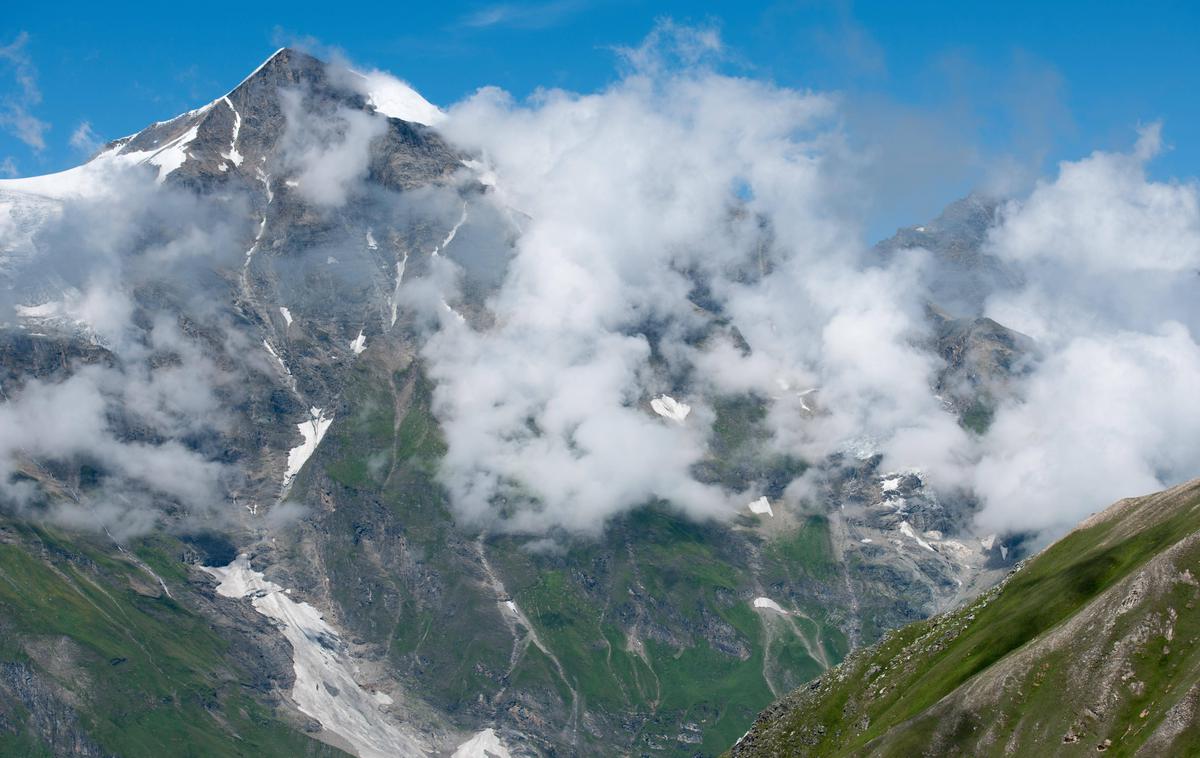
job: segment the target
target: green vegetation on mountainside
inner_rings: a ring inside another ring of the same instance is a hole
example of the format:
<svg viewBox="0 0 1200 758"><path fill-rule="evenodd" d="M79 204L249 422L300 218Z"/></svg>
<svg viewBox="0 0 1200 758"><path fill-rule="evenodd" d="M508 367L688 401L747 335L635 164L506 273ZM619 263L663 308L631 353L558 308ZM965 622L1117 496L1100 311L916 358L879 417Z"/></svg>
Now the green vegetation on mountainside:
<svg viewBox="0 0 1200 758"><path fill-rule="evenodd" d="M1064 745L1130 755L1144 748L1151 754L1195 754L1200 748L1195 696L1200 690L1200 592L1193 577L1200 573L1200 484L1194 484L1115 506L1101 518L1078 529L1033 558L1002 585L960 610L904 627L769 709L734 751L735 755L938 755L1049 754L1065 750ZM1170 736L1168 753L1156 753L1164 733ZM1172 719L1191 723L1176 730Z"/></svg>
<svg viewBox="0 0 1200 758"><path fill-rule="evenodd" d="M123 757L239 755L250 756L311 756L343 754L301 734L253 697L245 684L253 677L230 657L229 642L217 634L204 617L161 592L155 577L100 543L47 530L8 523L0 524L0 670L0 755L53 755L74 740ZM184 567L166 551L182 552L183 546L167 537L141 542L135 550L179 595L188 592ZM46 744L46 729L65 742Z"/></svg>
<svg viewBox="0 0 1200 758"><path fill-rule="evenodd" d="M846 641L811 591L788 592L787 587L816 588L836 571L826 520L812 516L797 530L770 539L715 524L699 525L674 513L666 504L651 504L611 523L600 539L567 539L564 550L527 550L528 538L492 534L481 542L457 527L434 473L445 447L430 409L431 387L416 364L390 377L380 375L382 367L364 362L352 381L336 423L319 453L339 508L324 515L321 570L357 635L390 641L390 657L436 705L451 710L476 708L499 693L516 698L547 723L570 724L576 697L580 709L608 721L607 730L628 730L634 748L666 755L716 755L745 730L776 693L818 675L823 668L796 633L807 636L825 661L837 662L847 651ZM762 403L742 399L721 407L713 458L730 483L782 479L803 470L796 461L778 459L763 468L753 452L763 432ZM562 664L566 682L552 660L535 646L516 643L503 618L503 603L471 567L480 548L549 653ZM798 611L794 624L777 624L753 609L749 600L773 586L780 588L779 602ZM579 729L584 753L602 753L614 745Z"/></svg>

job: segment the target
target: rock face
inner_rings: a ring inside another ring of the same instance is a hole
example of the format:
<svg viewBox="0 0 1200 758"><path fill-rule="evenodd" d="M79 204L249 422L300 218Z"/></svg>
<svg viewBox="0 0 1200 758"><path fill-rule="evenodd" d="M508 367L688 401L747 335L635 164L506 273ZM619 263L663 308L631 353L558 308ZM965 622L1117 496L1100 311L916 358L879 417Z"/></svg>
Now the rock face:
<svg viewBox="0 0 1200 758"><path fill-rule="evenodd" d="M1044 755L1113 750L1125 755L1191 755L1197 751L1197 672L1200 586L1194 576L1200 559L1200 479L1159 494L1120 501L1015 570L1000 585L958 610L897 630L769 708L731 751L734 756L870 755Z"/></svg>
<svg viewBox="0 0 1200 758"><path fill-rule="evenodd" d="M716 755L742 733L762 707L900 624L943 610L1001 577L1012 559L1003 540L968 535L971 502L938 501L917 471L882 472L879 457L866 448L807 463L767 453L761 399L717 398L715 438L697 476L771 505L724 524L694 524L659 502L616 520L596 539L561 538L554 548L460 527L435 476L444 449L419 351L425 331L404 306L405 284L435 275L439 255L468 268L460 299L442 304L473 323L486 324L485 301L503 270L515 228L482 201L489 189L436 130L436 110L412 93L381 92L379 82L283 49L224 97L111 144L86 166L49 177L0 182L0 211L15 220L0 261L0 399L77 377L109 401L102 418L110 446L141 456L161 447L202 462L219 490L218 502L146 483L144 468L113 456L25 454L15 473L35 494L0 519L0 687L0 753L170 755L185 741L258 755L323 755L364 744L339 719L296 708L296 649L254 604L257 591L217 593L210 571L247 554L242 570L295 602L276 604L277 616L307 603L318 644L356 677L355 703L369 693L380 735L402 730L431 754L446 754L482 733L513 755ZM1033 351L1025 339L972 312L931 308L932 350L945 358L938 388L968 426L996 400ZM881 250L923 244L958 261L964 276L1000 276L980 250L993 206L972 197L929 226L901 232ZM80 524L97 504L131 501L158 521L154 536L94 535L46 525L44 516L68 505ZM779 502L786 484L811 467L822 495L803 513ZM98 180L126 182L129 201L112 205L89 194ZM350 701L341 680L322 682L325 706ZM137 234L116 234L104 220L125 213ZM184 383L196 371L210 381L211 397Z"/></svg>
<svg viewBox="0 0 1200 758"><path fill-rule="evenodd" d="M986 242L989 231L995 224L1000 203L997 199L977 194L973 194L948 206L939 217L923 225L903 228L890 238L876 245L877 254L886 257L901 250L917 248L927 250L937 263L935 276L927 282L932 299L943 308L966 317L978 317L988 294L997 289L1017 284L1017 276L997 258L986 251Z"/></svg>

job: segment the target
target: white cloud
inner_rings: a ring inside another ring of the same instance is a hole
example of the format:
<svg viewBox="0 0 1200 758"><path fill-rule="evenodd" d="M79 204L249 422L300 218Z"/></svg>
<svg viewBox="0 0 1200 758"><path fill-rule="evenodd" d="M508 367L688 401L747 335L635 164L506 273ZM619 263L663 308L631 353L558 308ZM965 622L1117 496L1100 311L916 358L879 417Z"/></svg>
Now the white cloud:
<svg viewBox="0 0 1200 758"><path fill-rule="evenodd" d="M1196 391L1200 368L1200 299L1196 298L1200 266L1200 189L1195 182L1153 181L1146 176L1145 165L1158 151L1161 140L1158 124L1143 129L1131 153L1096 153L1076 162L1063 162L1054 181L1041 181L1026 200L1009 203L990 239L989 250L1020 267L1025 285L993 296L986 307L993 318L1036 337L1045 357L1017 398L1001 407L985 440L973 484L985 504L979 520L983 527L1058 531L1118 498L1151 492L1200 473L1200 394Z"/></svg>
<svg viewBox="0 0 1200 758"><path fill-rule="evenodd" d="M90 155L96 152L104 143L103 139L95 132L88 121L82 121L72 133L68 143L78 151L86 155Z"/></svg>
<svg viewBox="0 0 1200 758"><path fill-rule="evenodd" d="M369 148L371 141L383 135L388 126L385 119L340 106L331 114L322 113L304 105L305 93L297 90L285 90L280 93L286 119L286 128L282 145L284 161L294 173L294 181L299 182L295 190L307 200L319 206L338 207L345 204L349 193L360 185L366 174L370 157Z"/></svg>
<svg viewBox="0 0 1200 758"><path fill-rule="evenodd" d="M502 287L488 302L495 326L482 331L429 311L442 325L422 352L437 383L434 404L450 446L441 472L461 516L502 528L537 532L558 527L594 533L613 515L660 497L698 518L731 515L745 499L696 482L691 469L704 456L713 416L703 399L714 392L747 391L775 395L781 378L796 386L775 403L777 443L792 452L823 457L866 427L886 441L899 429L954 445L962 434L928 390L936 361L909 344L923 331L916 279L922 260L902 257L891 268L862 270L863 245L838 209L852 183L838 178L847 162L831 99L682 65L718 48L715 38L671 27L628 58L634 67L626 78L601 93L583 96L550 90L521 105L499 90L487 89L453 108L441 129L454 141L485 156L496 179L492 197L520 211L523 229ZM748 357L721 341L702 349L693 340L709 323L688 298L697 280L705 281L713 298L754 347ZM665 424L642 406L663 391L680 397L697 408L684 424ZM819 385L829 415L807 418L799 391Z"/></svg>
<svg viewBox="0 0 1200 758"><path fill-rule="evenodd" d="M45 148L45 132L50 128L50 124L34 116L31 109L40 104L42 97L37 82L36 70L26 49L30 36L25 32L20 32L11 44L0 46L0 63L4 63L11 71L17 91L0 97L0 125L34 150L39 152Z"/></svg>

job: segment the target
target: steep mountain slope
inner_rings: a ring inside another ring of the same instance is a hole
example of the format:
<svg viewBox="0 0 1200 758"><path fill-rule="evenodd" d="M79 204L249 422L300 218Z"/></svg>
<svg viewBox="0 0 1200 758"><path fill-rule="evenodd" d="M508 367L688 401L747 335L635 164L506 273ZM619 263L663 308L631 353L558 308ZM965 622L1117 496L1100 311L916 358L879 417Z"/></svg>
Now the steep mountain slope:
<svg viewBox="0 0 1200 758"><path fill-rule="evenodd" d="M188 587L188 568L177 557L188 548L177 540L161 537L130 546L130 552L111 550L111 542L35 528L5 519L0 520L0 733L0 754L34 756L186 755L315 756L343 754L304 735L305 718L283 704L292 681L290 653L263 619L245 607Z"/></svg>
<svg viewBox="0 0 1200 758"><path fill-rule="evenodd" d="M1195 608L1200 595L1200 480L1161 493L1119 501L1023 565L1000 585L960 609L889 633L878 645L855 654L816 681L771 706L731 751L734 756L868 755L1070 755L1110 751L1118 755L1193 755L1200 747L1197 713L1200 691L1200 617Z"/></svg>
<svg viewBox="0 0 1200 758"><path fill-rule="evenodd" d="M668 502L649 502L610 523L599 538L556 534L546 541L461 526L436 475L445 450L420 349L428 328L408 306L447 258L467 270L461 293L438 302L442 311L486 329L486 302L521 230L519 213L497 208L491 184L437 130L438 112L412 92L282 49L226 96L113 143L87 165L55 176L0 181L0 211L13 220L0 255L0 391L4 400L35 397L92 413L47 444L31 429L14 455L21 498L7 503L9 562L0 565L13 695L0 732L22 749L81 754L161 755L184 738L153 725L166 714L197 730L195 740L244 740L252 753L446 754L463 745L499 744L510 755L716 755L743 732L763 706L894 627L945 609L997 581L1012 560L1001 539L969 533L970 500L938 500L919 471L886 471L869 441L820 461L774 454L766 443L768 399L751 394L711 398L716 423L696 476L744 499L748 506L730 522L694 523ZM1017 335L972 314L959 320L931 307L934 340L923 348L945 359L939 387L966 427L986 423L987 406L1020 368L1030 346ZM977 254L991 216L972 211L921 244ZM49 613L41 593L95 608L106 636L96 639L85 615ZM782 502L784 488L807 470L818 493L801 505ZM696 296L693 301L713 332L729 327ZM78 652L59 670L46 645ZM183 486L198 472L218 495ZM636 406L656 420L651 396ZM45 725L72 723L61 735Z"/></svg>

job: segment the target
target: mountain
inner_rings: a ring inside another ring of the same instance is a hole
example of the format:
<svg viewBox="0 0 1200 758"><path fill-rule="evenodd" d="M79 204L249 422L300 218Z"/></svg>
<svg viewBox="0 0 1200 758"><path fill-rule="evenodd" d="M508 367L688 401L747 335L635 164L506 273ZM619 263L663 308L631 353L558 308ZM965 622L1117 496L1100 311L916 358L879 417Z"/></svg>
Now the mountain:
<svg viewBox="0 0 1200 758"><path fill-rule="evenodd" d="M399 82L342 68L285 48L220 99L110 144L85 165L52 176L0 181L0 448L5 502L0 517L0 745L4 753L124 756L230 752L251 755L504 755L716 755L747 729L760 709L896 627L954 606L1003 578L1017 556L1012 539L971 533L972 500L937 496L921 471L887 471L869 439L817 461L781 455L768 446L768 399L751 393L712 397L713 433L695 475L747 504L733 520L696 521L658 499L612 519L599 535L558 534L542 541L461 521L437 472L448 448L435 407L435 384L421 355L430 327L411 304L429 299L445 258L466 271L461 289L435 303L441 316L489 329L488 304L522 229L522 213L499 203L493 178L438 130L441 112ZM927 354L938 357L943 400L967 430L979 431L1035 350L1029 340L979 315L930 303ZM992 217L973 200L934 225L944 236L897 237L880 255L918 244L976 259ZM731 331L724 315L708 309L698 287L693 299L702 337ZM680 404L646 396L637 405L650 418L686 419ZM785 504L783 490L805 474L818 492L804 507Z"/></svg>
<svg viewBox="0 0 1200 758"><path fill-rule="evenodd" d="M975 193L950 204L938 217L924 224L900 229L891 237L875 245L876 254L886 258L902 250L917 248L927 250L938 265L931 270L935 273L927 283L932 299L944 308L971 317L978 317L988 295L996 290L1019 284L1019 275L997 257L986 250L987 233L994 226L1003 204L998 198Z"/></svg>
<svg viewBox="0 0 1200 758"><path fill-rule="evenodd" d="M768 708L730 752L734 756L872 755L1064 755L1112 751L1121 755L1194 755L1200 747L1197 713L1200 673L1195 605L1200 594L1194 572L1200 557L1200 484L1200 479L1158 494L1119 501L1014 570L1002 583L959 609L898 629Z"/></svg>

